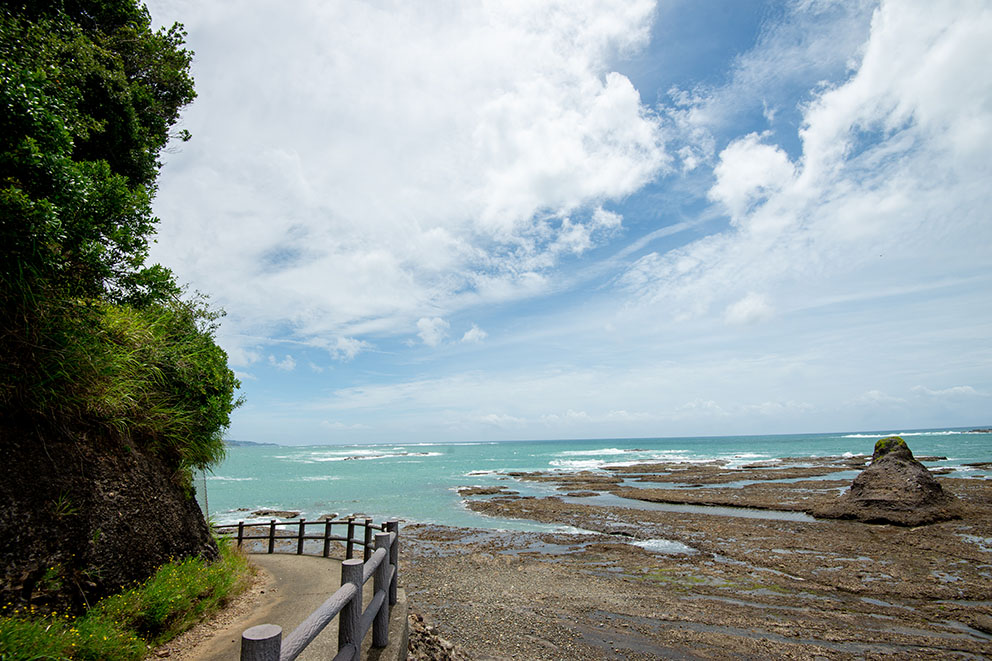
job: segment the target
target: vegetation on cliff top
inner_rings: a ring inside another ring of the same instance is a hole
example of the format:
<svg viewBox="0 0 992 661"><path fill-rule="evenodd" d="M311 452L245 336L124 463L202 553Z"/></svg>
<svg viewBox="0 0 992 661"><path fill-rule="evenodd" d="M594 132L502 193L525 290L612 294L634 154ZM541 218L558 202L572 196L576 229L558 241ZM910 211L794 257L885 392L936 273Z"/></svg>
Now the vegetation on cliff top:
<svg viewBox="0 0 992 661"><path fill-rule="evenodd" d="M218 461L225 451L221 435L235 406L236 380L214 339L218 315L199 297L186 297L168 268L145 263L157 220L150 209L162 151L172 138L189 139L188 132L173 132L181 109L195 97L189 70L192 53L183 47L185 34L179 24L153 32L147 10L135 0L26 0L0 8L0 352L0 427L66 430L150 449L180 476Z"/></svg>

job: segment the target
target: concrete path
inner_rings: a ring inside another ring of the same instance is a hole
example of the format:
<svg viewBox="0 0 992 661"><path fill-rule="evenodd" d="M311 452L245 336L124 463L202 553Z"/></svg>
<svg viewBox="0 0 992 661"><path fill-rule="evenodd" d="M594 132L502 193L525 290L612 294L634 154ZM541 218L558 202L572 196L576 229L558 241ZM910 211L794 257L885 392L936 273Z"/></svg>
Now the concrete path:
<svg viewBox="0 0 992 661"><path fill-rule="evenodd" d="M284 638L340 587L340 561L320 557L279 554L250 554L251 561L266 575L265 597L253 610L219 631L209 640L198 645L192 657L196 661L232 661L240 658L241 633L247 628L261 624L275 624L282 627ZM405 658L407 622L407 611L405 595L401 595L391 614L390 645L383 650L368 650L371 635L367 636L363 659L377 660ZM337 652L337 617L317 637L298 658L303 661L333 658ZM362 603L367 605L372 595L372 580L366 584Z"/></svg>

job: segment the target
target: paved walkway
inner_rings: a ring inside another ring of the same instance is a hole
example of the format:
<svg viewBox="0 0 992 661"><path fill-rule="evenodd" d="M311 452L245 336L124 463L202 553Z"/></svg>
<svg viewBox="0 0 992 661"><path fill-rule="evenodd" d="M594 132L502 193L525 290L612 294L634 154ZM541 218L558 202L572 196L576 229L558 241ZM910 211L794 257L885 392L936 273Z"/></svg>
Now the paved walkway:
<svg viewBox="0 0 992 661"><path fill-rule="evenodd" d="M260 624L275 624L282 627L284 639L340 586L340 561L320 557L279 554L251 554L250 559L268 579L264 598L253 610L219 631L209 640L198 645L192 658L198 661L228 661L240 659L240 635L245 629ZM399 648L405 651L406 611L405 594L394 607L398 612L391 613L390 644L385 650L367 650L362 654L365 659L397 659ZM337 652L337 617L317 637L298 658L303 661L333 658ZM366 584L362 602L367 605L371 598L372 580ZM368 636L365 641L367 646L372 636Z"/></svg>

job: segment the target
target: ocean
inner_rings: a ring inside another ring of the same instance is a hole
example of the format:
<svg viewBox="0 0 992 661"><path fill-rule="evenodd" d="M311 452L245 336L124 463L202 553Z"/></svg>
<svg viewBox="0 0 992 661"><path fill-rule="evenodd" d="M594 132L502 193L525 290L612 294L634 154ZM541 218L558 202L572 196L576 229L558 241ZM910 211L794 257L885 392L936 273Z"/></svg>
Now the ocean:
<svg viewBox="0 0 992 661"><path fill-rule="evenodd" d="M467 510L456 488L463 486L505 486L526 496L554 494L554 487L508 479L506 471L565 471L600 470L603 466L664 461L703 462L718 459L738 466L774 458L871 454L875 441L889 435L901 435L917 456L944 456L948 459L927 465L955 468L951 476L992 479L991 469L964 466L976 462L992 462L992 434L972 433L960 429L756 436L439 443L294 446L229 446L226 459L212 471L196 475L197 499L211 521L218 524L257 519L250 514L261 509L294 511L311 520L326 514L362 514L378 520L396 518L410 522L509 530L545 530L550 527L536 522L493 518Z"/></svg>

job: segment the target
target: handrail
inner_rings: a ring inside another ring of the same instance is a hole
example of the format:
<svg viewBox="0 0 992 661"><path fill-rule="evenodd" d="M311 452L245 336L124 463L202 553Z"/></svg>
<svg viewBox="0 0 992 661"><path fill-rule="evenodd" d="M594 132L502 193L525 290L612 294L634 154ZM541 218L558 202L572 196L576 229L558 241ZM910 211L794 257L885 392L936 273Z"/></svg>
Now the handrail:
<svg viewBox="0 0 992 661"><path fill-rule="evenodd" d="M280 653L279 660L295 659L306 647L325 627L354 597L359 589L354 583L345 583L335 592L316 610L310 615L283 641ZM326 614L328 619L323 619Z"/></svg>
<svg viewBox="0 0 992 661"><path fill-rule="evenodd" d="M363 570L363 576L362 581L366 583L384 559L388 558L388 552L383 548L376 550L368 561L364 563Z"/></svg>
<svg viewBox="0 0 992 661"><path fill-rule="evenodd" d="M367 562L373 550L373 539L374 531L386 532L387 523L375 524L372 518L350 516L342 520L324 520L308 521L304 518L282 521L271 519L267 522L252 522L240 521L236 524L222 524L211 526L215 531L220 532L237 530L237 545L240 549L245 541L268 540L267 553L274 553L276 541L297 540L296 554L302 556L306 540L323 541L322 557L330 557L330 542L334 541L346 543L346 559L354 558L354 545L363 546L363 559ZM293 526L298 528L295 535L276 535L277 528L283 528ZM331 534L334 526L347 526L347 533L343 536ZM306 527L322 526L322 534L306 534ZM361 527L365 530L361 538L355 538L355 527ZM254 529L267 529L264 534L246 534L246 528L249 533Z"/></svg>
<svg viewBox="0 0 992 661"><path fill-rule="evenodd" d="M340 616L338 627L338 650L335 661L343 661L361 658L361 643L371 627L373 647L380 648L387 646L390 607L397 602L399 526L398 521L389 521L378 527L386 531L374 534L374 552L366 545L367 561L349 558L342 561L342 586L282 641L282 628L268 623L245 630L242 636L241 661L293 661L334 618ZM373 578L373 595L366 609L362 609L362 588L369 578ZM299 525L301 550L305 525L302 518Z"/></svg>

